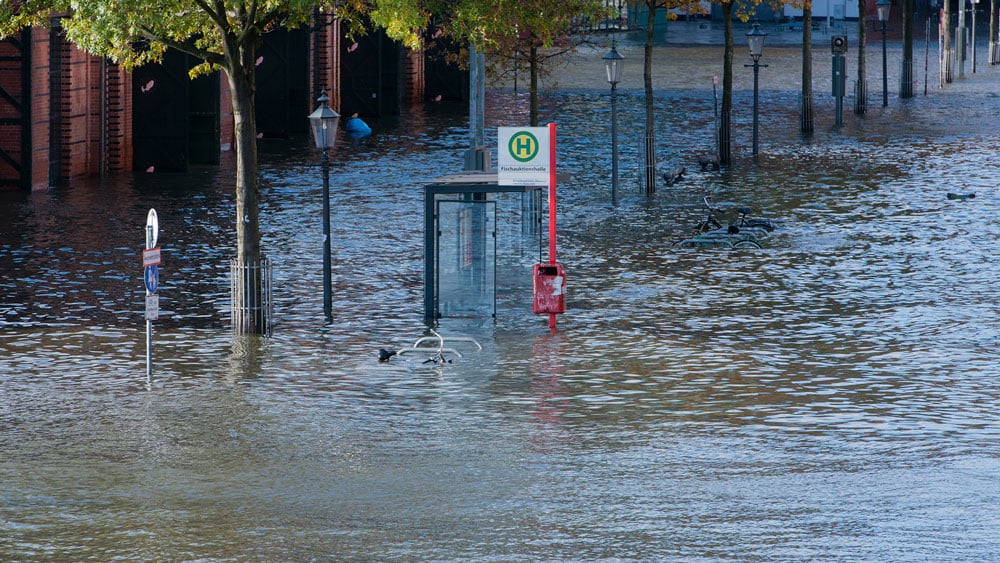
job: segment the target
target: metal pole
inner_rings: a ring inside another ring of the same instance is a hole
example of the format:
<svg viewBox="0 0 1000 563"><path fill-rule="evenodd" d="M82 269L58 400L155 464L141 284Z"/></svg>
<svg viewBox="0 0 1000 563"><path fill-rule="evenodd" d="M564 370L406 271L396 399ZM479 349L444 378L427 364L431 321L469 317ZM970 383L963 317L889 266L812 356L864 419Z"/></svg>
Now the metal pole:
<svg viewBox="0 0 1000 563"><path fill-rule="evenodd" d="M556 206L557 172L556 168L557 162L557 124L549 122L548 126L549 140L549 260L550 264L557 265L556 249L556 231L557 223ZM554 332L557 326L555 314L549 313L549 327L550 331Z"/></svg>
<svg viewBox="0 0 1000 563"><path fill-rule="evenodd" d="M972 73L976 73L977 67L976 38L976 7L977 1L975 0L970 1L971 9L971 18L972 22L971 39L972 67Z"/></svg>
<svg viewBox="0 0 1000 563"><path fill-rule="evenodd" d="M758 128L759 120L758 116L759 102L759 60L755 58L753 66L754 74L754 86L753 109L753 136L752 153L755 158L758 154Z"/></svg>
<svg viewBox="0 0 1000 563"><path fill-rule="evenodd" d="M476 76L477 80L476 95L476 100L478 105L476 129L477 147L484 149L485 141L485 77L486 73L485 66L485 55L482 51L478 51L476 61L477 69ZM483 158L486 158L484 153ZM486 164L484 159L484 166ZM477 168L482 170L483 168Z"/></svg>
<svg viewBox="0 0 1000 563"><path fill-rule="evenodd" d="M616 89L616 83L611 83L611 113L612 159L612 191L611 189L612 204L617 206L617 192L619 184L619 165L617 138L617 105L616 100L617 96Z"/></svg>
<svg viewBox="0 0 1000 563"><path fill-rule="evenodd" d="M844 88L846 88L846 78L844 75L845 66L844 61L844 56L841 54L834 54L833 59L834 76L833 77L834 82L833 89L835 93L836 102L835 109L835 126L840 127L843 123L843 110Z"/></svg>
<svg viewBox="0 0 1000 563"><path fill-rule="evenodd" d="M325 148L322 153L323 183L323 230L324 234L323 257L323 268L324 314L328 322L332 322L332 305L331 250L330 198L329 179L329 162L327 150Z"/></svg>
<svg viewBox="0 0 1000 563"><path fill-rule="evenodd" d="M147 383L151 383L152 367L152 322L148 317L146 320L146 367ZM145 248L149 249L153 248L153 227L150 225L146 225L146 235ZM146 291L147 300L151 294L147 286Z"/></svg>
<svg viewBox="0 0 1000 563"><path fill-rule="evenodd" d="M886 40L886 22L883 21L881 26L882 38L882 58L883 98L883 107L887 107L887 98L888 94L887 85L887 63Z"/></svg>
<svg viewBox="0 0 1000 563"><path fill-rule="evenodd" d="M470 152L474 154L478 146L479 139L477 135L479 119L478 111L479 107L478 100L478 58L475 45L471 42L469 47L470 65L470 98L469 102L470 122ZM467 169L471 170L475 170L474 160Z"/></svg>
<svg viewBox="0 0 1000 563"><path fill-rule="evenodd" d="M929 53L930 22L930 15L926 21L925 34L925 52L924 95L927 96L928 86L927 87L928 75Z"/></svg>

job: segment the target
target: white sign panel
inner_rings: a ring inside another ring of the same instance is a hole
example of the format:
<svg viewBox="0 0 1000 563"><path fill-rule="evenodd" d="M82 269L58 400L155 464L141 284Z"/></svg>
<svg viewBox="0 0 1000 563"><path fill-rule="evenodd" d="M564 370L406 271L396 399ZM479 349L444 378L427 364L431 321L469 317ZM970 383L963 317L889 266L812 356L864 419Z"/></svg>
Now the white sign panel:
<svg viewBox="0 0 1000 563"><path fill-rule="evenodd" d="M153 247L155 248L150 248L143 251L143 267L155 266L161 264L161 252L159 247Z"/></svg>
<svg viewBox="0 0 1000 563"><path fill-rule="evenodd" d="M146 248L152 248L156 246L158 239L158 229L159 231L158 217L155 209L152 208L148 210L146 227L147 229L147 235Z"/></svg>
<svg viewBox="0 0 1000 563"><path fill-rule="evenodd" d="M535 186L549 186L550 150L549 127L498 127L498 185Z"/></svg>
<svg viewBox="0 0 1000 563"><path fill-rule="evenodd" d="M146 296L146 304L145 317L147 321L158 320L159 308L159 295L154 293Z"/></svg>

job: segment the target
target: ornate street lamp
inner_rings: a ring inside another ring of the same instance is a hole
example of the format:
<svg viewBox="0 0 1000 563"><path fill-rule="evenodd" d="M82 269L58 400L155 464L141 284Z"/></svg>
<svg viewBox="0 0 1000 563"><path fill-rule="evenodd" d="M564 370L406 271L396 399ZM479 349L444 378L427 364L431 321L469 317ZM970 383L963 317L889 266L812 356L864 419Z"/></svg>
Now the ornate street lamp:
<svg viewBox="0 0 1000 563"><path fill-rule="evenodd" d="M748 42L749 51L753 64L744 66L752 66L754 73L753 118L753 136L752 153L755 158L758 154L759 105L759 68L769 66L760 64L759 61L763 53L764 44L767 33L760 30L760 26L758 22L754 22L751 31L746 34Z"/></svg>
<svg viewBox="0 0 1000 563"><path fill-rule="evenodd" d="M883 89L883 107L887 107L887 98L888 94L887 85L887 72L886 39L887 28L886 27L890 12L891 4L890 0L879 0L876 2L877 14L877 18L881 25L882 41L882 67Z"/></svg>
<svg viewBox="0 0 1000 563"><path fill-rule="evenodd" d="M322 151L323 189L323 226L324 236L323 259L323 268L324 314L328 322L332 321L332 302L331 243L329 169L328 150L334 147L340 115L327 105L329 100L324 89L317 101L319 105L313 113L308 116L317 148Z"/></svg>
<svg viewBox="0 0 1000 563"><path fill-rule="evenodd" d="M612 145L612 204L617 205L617 192L619 181L617 135L617 119L616 86L620 81L624 63L624 57L616 49L616 42L612 40L611 50L602 57L605 65L607 80L611 87L611 115L612 123L611 127Z"/></svg>

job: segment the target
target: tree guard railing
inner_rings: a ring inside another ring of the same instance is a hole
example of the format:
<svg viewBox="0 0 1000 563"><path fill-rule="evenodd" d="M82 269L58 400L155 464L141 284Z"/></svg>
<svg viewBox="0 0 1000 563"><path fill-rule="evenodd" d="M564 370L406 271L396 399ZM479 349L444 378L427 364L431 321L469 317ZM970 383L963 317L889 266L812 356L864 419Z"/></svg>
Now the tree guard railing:
<svg viewBox="0 0 1000 563"><path fill-rule="evenodd" d="M267 335L271 333L273 313L272 286L272 267L269 259L263 256L259 262L243 263L234 258L230 260L231 270L231 316L234 335L258 334Z"/></svg>

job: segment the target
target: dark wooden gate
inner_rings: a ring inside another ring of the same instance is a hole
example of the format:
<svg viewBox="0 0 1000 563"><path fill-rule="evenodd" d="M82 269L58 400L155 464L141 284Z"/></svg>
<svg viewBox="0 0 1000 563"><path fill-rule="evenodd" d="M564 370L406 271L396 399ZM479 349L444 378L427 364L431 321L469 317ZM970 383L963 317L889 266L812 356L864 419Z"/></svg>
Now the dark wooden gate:
<svg viewBox="0 0 1000 563"><path fill-rule="evenodd" d="M401 46L390 39L381 31L373 31L353 42L345 36L341 38L341 112L346 118L356 113L364 117L376 117L384 115L398 115L402 102L403 59Z"/></svg>
<svg viewBox="0 0 1000 563"><path fill-rule="evenodd" d="M220 161L221 142L220 135L220 73L216 73L198 78L189 82L188 132L189 152L189 159L192 164L205 164L218 165Z"/></svg>
<svg viewBox="0 0 1000 563"><path fill-rule="evenodd" d="M265 34L259 57L260 63L257 68L255 101L256 105L257 131L266 138L283 138L291 134L307 133L307 116L312 111L308 85L309 39L307 30L289 30L279 29Z"/></svg>
<svg viewBox="0 0 1000 563"><path fill-rule="evenodd" d="M462 101L469 100L469 71L460 69L457 64L448 61L446 55L458 51L458 47L449 41L435 40L425 51L424 67L425 73L425 91L427 99L438 101Z"/></svg>
<svg viewBox="0 0 1000 563"><path fill-rule="evenodd" d="M30 88L31 84L30 29L16 36L0 41L0 189L31 189L31 133Z"/></svg>
<svg viewBox="0 0 1000 563"><path fill-rule="evenodd" d="M190 80L188 70L196 64L194 58L172 50L167 52L162 64L144 66L135 70L133 77L133 131L134 169L138 171L187 172L191 164L218 164L220 151L219 128L219 73Z"/></svg>

